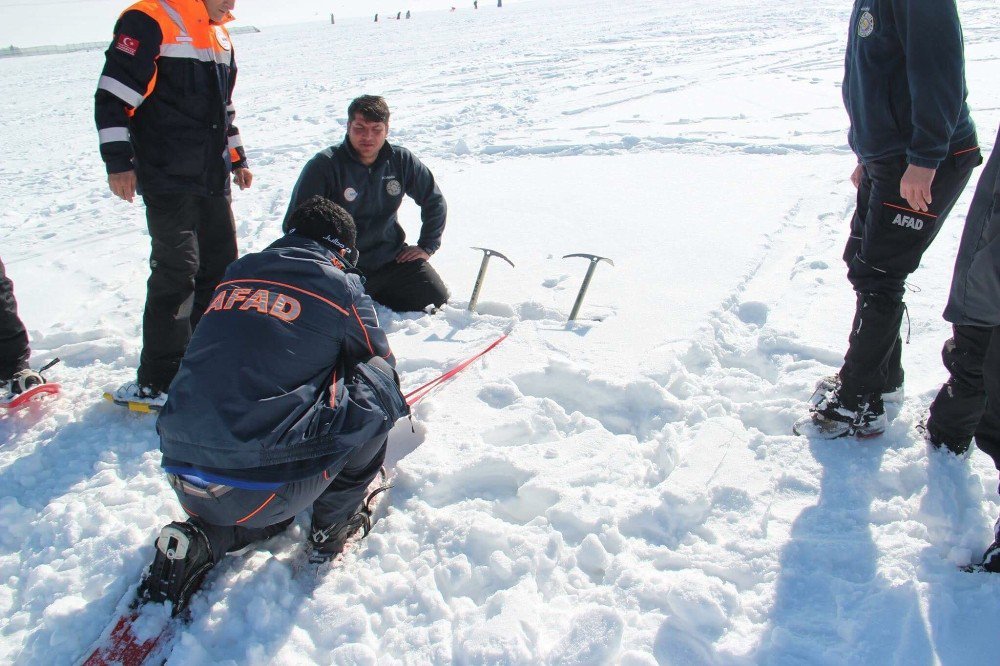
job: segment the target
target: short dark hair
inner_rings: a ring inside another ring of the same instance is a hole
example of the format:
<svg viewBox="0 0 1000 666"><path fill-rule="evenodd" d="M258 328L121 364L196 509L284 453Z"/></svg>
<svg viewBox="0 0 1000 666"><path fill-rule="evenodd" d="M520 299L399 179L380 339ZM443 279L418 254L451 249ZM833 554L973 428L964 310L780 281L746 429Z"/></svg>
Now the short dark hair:
<svg viewBox="0 0 1000 666"><path fill-rule="evenodd" d="M340 243L349 250L355 249L357 237L356 225L351 215L342 207L330 200L316 194L295 208L288 222L289 233L293 233L336 246Z"/></svg>
<svg viewBox="0 0 1000 666"><path fill-rule="evenodd" d="M382 122L388 124L390 116L389 108L386 101L383 97L371 95L363 95L354 99L351 103L348 109L348 122L353 121L356 114L360 113L364 119L370 122Z"/></svg>

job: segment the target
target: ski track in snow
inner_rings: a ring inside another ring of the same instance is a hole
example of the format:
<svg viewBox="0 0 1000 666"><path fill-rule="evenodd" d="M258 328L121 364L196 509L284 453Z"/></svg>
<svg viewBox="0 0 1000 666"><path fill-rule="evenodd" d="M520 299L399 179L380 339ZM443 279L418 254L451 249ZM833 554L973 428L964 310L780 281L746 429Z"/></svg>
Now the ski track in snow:
<svg viewBox="0 0 1000 666"><path fill-rule="evenodd" d="M1000 580L956 571L982 551L999 508L994 469L982 453L960 460L928 450L914 429L944 378L938 352L949 331L940 317L971 186L910 285L911 343L904 352L908 394L883 438L866 442L810 442L788 434L816 380L840 366L853 300L839 257L853 203L846 177L852 166L838 90L849 5L831 0L781 7L731 0L710 3L588 0L515 4L501 11L428 14L407 22L291 26L239 37L238 119L257 178L254 189L233 196L242 251L260 250L276 237L294 179L309 156L342 137L345 106L361 91L385 94L394 112L391 139L410 148L433 169L450 203L450 224L435 262L453 290L453 303L432 317L381 312L406 385L414 388L480 350L516 321L511 338L423 402L392 433L388 463L395 487L373 533L312 584L293 579L291 561L305 534L305 516L285 535L214 571L193 604L194 620L172 643L168 663L881 664L986 664L1000 647ZM161 472L153 420L101 402L98 393L131 377L138 360L147 250L141 207L115 202L106 189L90 116L101 53L0 60L0 110L5 152L0 168L7 204L0 212L0 245L31 335L35 364L62 357L52 372L63 394L0 419L0 662L73 663L97 640L151 558L153 535L181 512ZM990 0L962 0L972 101L984 148L992 147L1000 100L996 63L1000 13ZM599 267L579 323L564 323L586 265L559 257L584 250L616 259ZM477 315L464 310L479 261L468 245L495 246L518 265L492 262ZM418 213L406 205L401 219L415 235Z"/></svg>

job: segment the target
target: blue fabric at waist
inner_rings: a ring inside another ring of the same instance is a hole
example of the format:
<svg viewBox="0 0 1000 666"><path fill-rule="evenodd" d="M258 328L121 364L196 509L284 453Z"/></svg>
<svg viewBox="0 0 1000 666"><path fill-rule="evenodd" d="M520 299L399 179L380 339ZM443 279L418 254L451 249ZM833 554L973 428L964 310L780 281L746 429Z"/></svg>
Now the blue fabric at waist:
<svg viewBox="0 0 1000 666"><path fill-rule="evenodd" d="M165 466L164 470L168 473L183 477L195 485L199 485L199 480L208 484L219 484L246 490L273 491L285 484L281 482L273 482L251 481L231 478L202 471L187 467Z"/></svg>

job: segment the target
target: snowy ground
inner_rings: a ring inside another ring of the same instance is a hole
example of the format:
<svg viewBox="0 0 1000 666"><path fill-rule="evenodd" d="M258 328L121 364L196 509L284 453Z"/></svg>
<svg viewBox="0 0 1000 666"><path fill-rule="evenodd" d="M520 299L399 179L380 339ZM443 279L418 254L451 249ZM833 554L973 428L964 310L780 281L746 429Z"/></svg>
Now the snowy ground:
<svg viewBox="0 0 1000 666"><path fill-rule="evenodd" d="M433 260L453 290L453 304L434 316L382 314L407 385L415 387L480 349L515 322L510 339L417 407L415 433L402 423L391 438L392 497L373 535L312 585L291 578L290 561L304 535L304 519L286 536L217 570L195 604L195 620L174 644L169 664L579 663L660 664L971 664L994 662L1000 650L1000 578L956 571L984 548L1000 508L996 470L981 452L964 461L928 450L914 428L945 376L938 352L949 331L940 317L971 186L911 283L912 342L904 352L907 397L883 438L867 442L811 442L788 434L816 380L840 366L853 302L839 257L854 199L839 87L850 3L834 0L774 5L741 0L531 2L497 11L430 14L420 21L283 27L239 38L238 118L258 180L235 199L241 249L252 252L274 240L297 172L314 152L342 138L346 105L360 92L386 94L394 110L391 139L412 148L434 171L451 207L444 247ZM110 197L99 161L91 107L101 53L0 60L1 183L0 248L32 336L36 364L62 357L51 376L64 384L63 396L0 419L0 663L72 663L97 639L148 562L157 528L182 514L161 473L153 421L101 402L100 392L131 377L138 359L148 243L141 209ZM1000 11L993 0L959 0L966 33L970 96L984 149L992 149L1000 116ZM564 323L587 265L572 252L598 253L616 262L599 266L579 323ZM465 310L479 262L472 245L496 248L518 266L493 261L476 315ZM418 211L409 205L402 216L415 237Z"/></svg>

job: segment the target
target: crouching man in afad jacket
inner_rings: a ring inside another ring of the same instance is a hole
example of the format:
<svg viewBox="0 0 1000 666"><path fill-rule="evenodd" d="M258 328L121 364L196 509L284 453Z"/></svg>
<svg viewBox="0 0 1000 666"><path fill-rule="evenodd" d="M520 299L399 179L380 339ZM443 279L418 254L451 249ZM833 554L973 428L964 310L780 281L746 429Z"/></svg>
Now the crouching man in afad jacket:
<svg viewBox="0 0 1000 666"><path fill-rule="evenodd" d="M213 295L183 359L166 404L157 421L164 469L189 520L167 524L157 538L155 558L139 590L146 600L173 603L175 614L184 608L210 568L226 554L282 532L298 513L312 506L311 559L321 562L339 553L348 537L370 529L367 489L378 474L385 456L388 430L410 410L399 390L391 351L354 266L357 260L355 223L348 212L318 195L299 206L291 217L287 234L263 251L244 256L231 265Z"/></svg>

